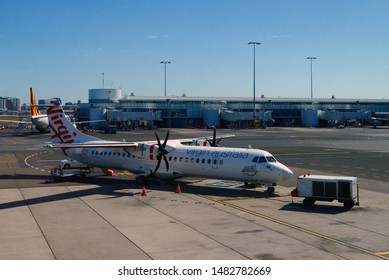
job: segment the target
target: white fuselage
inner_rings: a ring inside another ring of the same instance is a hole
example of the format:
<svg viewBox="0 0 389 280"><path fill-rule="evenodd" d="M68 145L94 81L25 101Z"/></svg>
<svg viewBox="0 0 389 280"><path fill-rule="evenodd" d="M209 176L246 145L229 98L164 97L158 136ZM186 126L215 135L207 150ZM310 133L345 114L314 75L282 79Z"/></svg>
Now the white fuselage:
<svg viewBox="0 0 389 280"><path fill-rule="evenodd" d="M265 151L256 149L231 148L191 146L183 145L177 141L168 141L166 148L169 153L165 156L169 164L169 169L168 171L164 159L155 175L165 178L177 178L185 176L191 176L248 182L265 183L275 183L283 181L287 179L293 175L292 171L284 165L275 160L271 154ZM150 175L154 170L158 161L158 145L151 142L138 143L136 148L129 149L119 148L74 148L66 149L66 155L71 158L89 165L106 169L113 169L126 170L138 174Z"/></svg>
<svg viewBox="0 0 389 280"><path fill-rule="evenodd" d="M37 116L31 116L31 120L32 124L36 127L36 129L40 131L44 131L48 129L49 127L49 123L47 115L41 115Z"/></svg>

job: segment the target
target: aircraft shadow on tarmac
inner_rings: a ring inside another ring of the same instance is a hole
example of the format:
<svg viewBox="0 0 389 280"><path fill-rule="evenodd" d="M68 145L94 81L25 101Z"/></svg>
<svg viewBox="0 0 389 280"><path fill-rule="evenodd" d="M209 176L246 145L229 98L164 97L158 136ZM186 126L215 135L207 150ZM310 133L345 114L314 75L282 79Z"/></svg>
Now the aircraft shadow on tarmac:
<svg viewBox="0 0 389 280"><path fill-rule="evenodd" d="M27 174L17 174L13 175L0 175L0 180L43 180L47 179L47 175L43 175Z"/></svg>
<svg viewBox="0 0 389 280"><path fill-rule="evenodd" d="M297 203L293 202L283 206L280 210L285 211L303 212L308 213L316 213L334 215L346 212L351 210L349 210L345 209L342 204L326 205L315 204L312 206L305 206L301 203Z"/></svg>
<svg viewBox="0 0 389 280"><path fill-rule="evenodd" d="M50 176L38 175L13 175L9 176L2 176L10 180L15 179L21 180L43 179L44 181L39 182L40 185L35 185L16 187L20 189L27 188L34 188L43 187L43 183L48 189L52 186L69 186L82 183L89 185L98 185L96 187L73 191L69 191L62 193L33 198L4 203L0 203L0 210L32 205L40 204L94 195L101 195L108 196L104 199L112 199L125 196L130 197L135 195L140 196L142 191L142 186L138 185L135 181L116 177L92 176L85 178L72 179L57 183L55 182L50 182ZM242 197L257 198L276 197L277 194L268 195L268 193L254 190L237 188L230 188L194 186L181 182L180 188L182 193L212 196L227 198ZM156 180L152 180L145 187L147 193L154 191L164 191L174 193L176 190L177 182L168 182Z"/></svg>

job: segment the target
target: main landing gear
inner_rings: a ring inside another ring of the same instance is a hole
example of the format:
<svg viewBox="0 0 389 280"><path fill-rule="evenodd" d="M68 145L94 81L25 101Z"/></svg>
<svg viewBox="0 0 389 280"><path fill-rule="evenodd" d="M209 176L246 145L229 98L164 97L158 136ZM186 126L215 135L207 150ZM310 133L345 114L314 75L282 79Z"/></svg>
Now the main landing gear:
<svg viewBox="0 0 389 280"><path fill-rule="evenodd" d="M268 194L273 194L275 191L275 187L271 186L272 187L268 187L266 191Z"/></svg>
<svg viewBox="0 0 389 280"><path fill-rule="evenodd" d="M274 188L273 184L266 184L267 190L265 192L269 194L273 194L275 191L275 186ZM257 186L254 182L254 184L247 183L249 182L244 182L244 187L247 188L252 188L253 185L254 187L253 186L254 190Z"/></svg>

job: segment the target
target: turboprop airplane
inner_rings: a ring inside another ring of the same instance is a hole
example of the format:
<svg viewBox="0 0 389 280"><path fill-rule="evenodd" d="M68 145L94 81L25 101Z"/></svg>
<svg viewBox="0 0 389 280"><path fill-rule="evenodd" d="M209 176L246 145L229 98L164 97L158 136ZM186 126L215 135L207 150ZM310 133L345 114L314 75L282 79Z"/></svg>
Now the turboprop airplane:
<svg viewBox="0 0 389 280"><path fill-rule="evenodd" d="M142 183L148 177L156 177L173 179L183 177L201 177L205 178L240 181L245 183L272 184L268 189L269 194L275 191L274 185L291 177L293 173L290 169L276 160L269 152L257 149L241 148L218 147L214 145L209 146L185 145L195 143L194 139L181 139L169 140L169 130L162 144L156 132L156 141L132 142L106 141L93 136L84 134L75 128L65 116L62 106L58 101L53 100L47 110L52 141L47 147L61 149L63 154L70 158L94 167L98 167L104 170L113 169L126 170L136 174L137 182ZM161 168L162 160L165 166Z"/></svg>

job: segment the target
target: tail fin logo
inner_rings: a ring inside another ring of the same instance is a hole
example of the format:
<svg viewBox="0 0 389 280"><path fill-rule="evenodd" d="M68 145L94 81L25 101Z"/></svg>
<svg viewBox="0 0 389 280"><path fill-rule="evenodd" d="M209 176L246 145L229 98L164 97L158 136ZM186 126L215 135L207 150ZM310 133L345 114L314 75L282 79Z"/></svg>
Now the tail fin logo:
<svg viewBox="0 0 389 280"><path fill-rule="evenodd" d="M33 90L34 89L30 88L30 104L31 104L30 108L30 112L31 116L35 116L42 115L41 113L36 106L32 106L34 105L38 105L37 104L34 93L33 94Z"/></svg>
<svg viewBox="0 0 389 280"><path fill-rule="evenodd" d="M63 110L60 106L59 102L54 100L50 102L50 103L56 106L52 107L47 108L47 114L49 118L49 123L51 130L51 138L58 141L62 144L70 144L74 142L77 135L78 134L74 131L71 133L66 125L72 125L66 118Z"/></svg>

